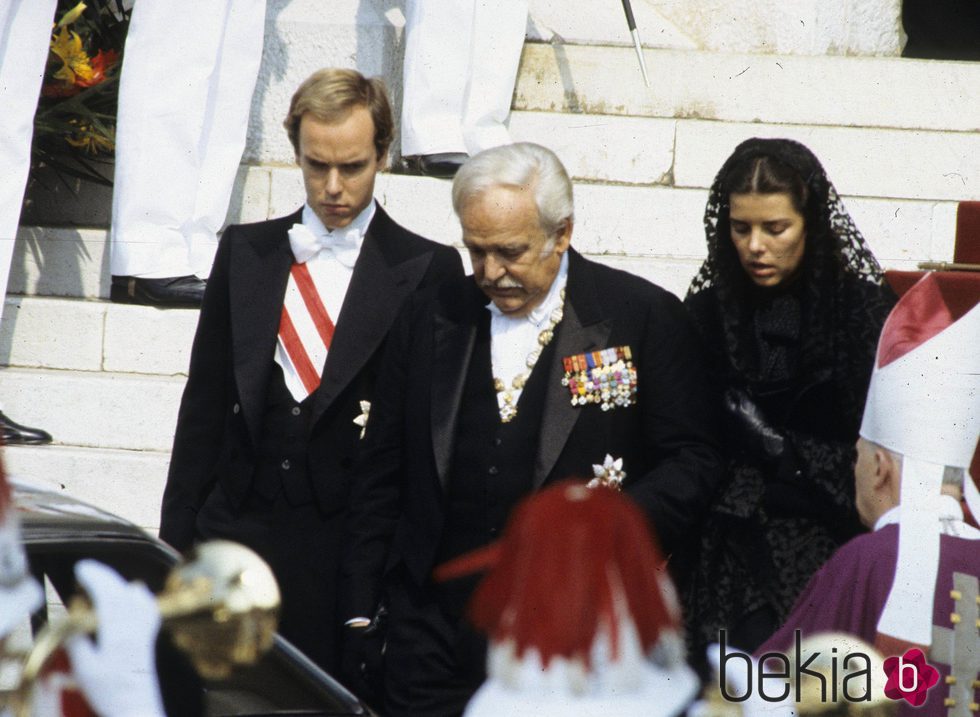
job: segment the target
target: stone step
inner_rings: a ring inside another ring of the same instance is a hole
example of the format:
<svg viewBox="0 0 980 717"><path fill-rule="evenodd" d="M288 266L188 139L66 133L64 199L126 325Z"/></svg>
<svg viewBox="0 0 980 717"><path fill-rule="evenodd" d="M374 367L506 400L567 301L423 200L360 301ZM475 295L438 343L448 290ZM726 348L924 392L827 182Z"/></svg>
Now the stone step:
<svg viewBox="0 0 980 717"><path fill-rule="evenodd" d="M17 481L36 485L86 501L123 517L155 534L158 530L160 505L169 463L169 453L152 451L132 451L61 446L15 446L4 449L4 462L12 478Z"/></svg>
<svg viewBox="0 0 980 717"><path fill-rule="evenodd" d="M845 127L832 127L693 121L678 121L673 170L673 185L679 187L704 187L710 185L721 164L739 142L750 137L788 137L802 142L817 155L841 195L887 198L958 201L980 199L980 133ZM980 113L980 101L974 111Z"/></svg>
<svg viewBox="0 0 980 717"><path fill-rule="evenodd" d="M642 85L632 48L526 43L514 97L514 109L595 114L606 114L784 124L976 132L980 124L980 63L912 60L888 57L844 57L777 55L646 49L644 57L651 76L651 87Z"/></svg>
<svg viewBox="0 0 980 717"><path fill-rule="evenodd" d="M540 143L555 149L574 178L582 182L707 188L724 160L739 142L751 136L790 137L805 143L817 154L840 192L847 196L956 201L980 198L980 132L841 127L527 111L514 111L510 123L513 139ZM262 221L282 206L288 211L304 197L296 166L291 164L241 166L228 215L229 222ZM102 186L84 185L69 191L62 183L45 183L50 192L35 188L22 221L45 226L107 227L111 197ZM77 244L72 252L59 254L62 265L50 268L67 272L65 278L44 290L50 294L107 296L109 259L105 233L83 236L80 245L69 229L48 237ZM387 178L382 174L380 186L393 203L411 202L415 185L412 177ZM96 284L71 275L72 263L82 259L101 263L107 277ZM40 238L29 230L22 231L23 251L40 264L51 265Z"/></svg>
<svg viewBox="0 0 980 717"><path fill-rule="evenodd" d="M678 275L671 262L679 261L693 264L704 255L703 213L708 191L702 187L634 186L577 182L576 187L576 217L575 246L586 254L609 257L633 257L649 263L654 280L663 279L668 289L682 291L691 275ZM107 244L105 230L41 228L23 228L18 237L9 289L16 294L97 298L108 296ZM950 201L875 198L847 195L844 200L878 257L888 268L911 268L918 262L951 260L955 226L956 202ZM451 207L450 183L444 180L382 173L375 188L378 199L400 223L421 234L450 245L460 246L460 231ZM301 204L304 195L301 174L295 167L253 167L246 173L248 182L269 187L266 194L249 205L247 220L290 214ZM685 183L702 186L710 182L718 160L710 165L695 158L673 163L673 171ZM152 362L153 355L140 356L140 348L118 345L109 338L104 348L105 357L127 355L125 367L107 369L142 372L131 358ZM165 333L161 326L171 327L171 322L194 323L180 312L148 310L147 316L161 316L134 330ZM714 156L727 155L736 138L719 140ZM112 307L105 315L106 322L126 315L126 307ZM177 355L170 364L172 372L182 371L187 360ZM685 156L696 143L693 138L677 156ZM843 156L833 167L847 170ZM710 133L692 134L710 143ZM834 144L831 137L826 148L833 154ZM147 373L167 372L154 367ZM688 128L677 134L688 137ZM89 320L98 321L98 310ZM730 131L719 125L721 133Z"/></svg>
<svg viewBox="0 0 980 717"><path fill-rule="evenodd" d="M171 376L186 373L189 362L190 349L198 319L198 310L163 310L147 307L114 304L109 302L14 296L7 296L0 326L0 363L10 366L78 371Z"/></svg>
<svg viewBox="0 0 980 717"><path fill-rule="evenodd" d="M651 88L644 87L620 6L614 3L596 4L590 0L531 0L525 48L514 99L514 108L675 118L679 117L788 124L881 127L969 131L977 128L977 63L910 60L895 57L899 50L898 0L846 0L831 7L813 0L791 4L740 0L738 9L705 9L695 0L666 3L642 0L632 2L646 48L645 57L651 76ZM399 6L377 0L337 0L325 14L319 0L270 0L262 66L252 104L245 161L250 164L289 164L294 154L280 123L295 87L319 66L355 66L365 74L379 74L387 81L397 115L401 108L404 16Z"/></svg>
<svg viewBox="0 0 980 717"><path fill-rule="evenodd" d="M980 198L980 132L894 130L875 128L732 122L519 111L513 113L510 126L513 139L541 143L556 151L576 179L593 182L672 185L678 187L709 187L722 163L738 143L750 137L787 137L804 143L818 156L838 190L844 195L904 199L966 200Z"/></svg>
<svg viewBox="0 0 980 717"><path fill-rule="evenodd" d="M703 221L707 190L691 188L621 186L584 183L575 183L576 224L573 245L583 253L599 256L626 256L653 259L701 259L705 253ZM891 268L904 268L933 256L951 259L955 224L956 203L909 200L893 200L845 196L845 202L879 259ZM428 178L408 178L395 175L390 178L395 186L408 179L412 184L411 195L382 194L391 212L400 222L420 233L446 243L458 244L460 231L451 208L447 182ZM272 182L287 181L287 177L279 176ZM399 197L410 197L410 201L400 201Z"/></svg>
<svg viewBox="0 0 980 717"><path fill-rule="evenodd" d="M252 164L287 164L293 162L293 151L281 124L291 97L297 86L313 71L326 66L354 67L364 74L381 76L388 86L396 114L400 112L402 93L402 60L404 52L404 3L392 3L386 0L331 0L329 11L324 11L323 0L268 0L262 62L252 103L245 161ZM530 38L548 40L558 36L570 41L594 43L631 43L621 8L612 4L606 12L596 13L593 5L585 0L530 0L527 30ZM637 20L646 31L646 39L662 46L693 48L697 45L671 22L643 0L635 3ZM392 149L396 155L400 152L397 145Z"/></svg>
<svg viewBox="0 0 980 717"><path fill-rule="evenodd" d="M1 368L0 375L4 411L17 420L50 431L56 444L71 446L132 450L167 451L171 449L179 402L185 381L183 377L146 376L134 374L22 368Z"/></svg>
<svg viewBox="0 0 980 717"><path fill-rule="evenodd" d="M101 228L71 228L52 226L22 226L18 229L9 277L8 294L37 294L42 295L93 298L108 298L110 283L108 232Z"/></svg>
<svg viewBox="0 0 980 717"><path fill-rule="evenodd" d="M640 40L648 47L810 55L882 56L899 54L902 46L901 0L839 0L829 3L818 0L796 0L790 3L779 0L727 0L723 3L700 0L631 0ZM549 41L557 38L578 44L630 44L621 5L614 2L597 3L593 0L529 0L528 38Z"/></svg>
<svg viewBox="0 0 980 717"><path fill-rule="evenodd" d="M723 4L701 0L632 0L631 5L643 46L723 51L770 52L811 55L898 55L901 45L901 0L840 0L831 4L817 0L796 0L791 4L776 0L729 0ZM329 13L324 13L319 0L269 0L266 21L275 31L266 33L265 46L273 48L272 56L278 59L284 49L313 46L331 62L356 56L359 62L371 65L392 55L398 61L404 23L403 4L384 0L333 0ZM632 44L620 3L589 0L528 0L527 38L534 40L560 40L582 44ZM306 57L289 58L291 62L306 61ZM396 48L385 48L386 41Z"/></svg>
<svg viewBox="0 0 980 717"><path fill-rule="evenodd" d="M594 255L632 256L653 259L698 259L704 256L703 214L707 196L707 189L663 186L628 186L575 182L576 229L573 244L582 252ZM955 226L956 202L900 200L845 196L845 203L880 259L891 268L907 268L920 260L951 260ZM452 211L449 182L431 178L387 174L379 177L376 194L381 202L399 222L419 233L444 243L460 246L460 229ZM294 210L303 201L302 179L296 168L271 169L270 216L282 215Z"/></svg>
<svg viewBox="0 0 980 717"><path fill-rule="evenodd" d="M527 26L527 40L548 42L557 41L576 44L632 46L633 41L629 33L622 8L616 3L597 4L592 0L528 0L529 14ZM631 4L643 46L664 48L695 49L699 47L695 33L669 18L660 2L657 7L646 0L635 0Z"/></svg>

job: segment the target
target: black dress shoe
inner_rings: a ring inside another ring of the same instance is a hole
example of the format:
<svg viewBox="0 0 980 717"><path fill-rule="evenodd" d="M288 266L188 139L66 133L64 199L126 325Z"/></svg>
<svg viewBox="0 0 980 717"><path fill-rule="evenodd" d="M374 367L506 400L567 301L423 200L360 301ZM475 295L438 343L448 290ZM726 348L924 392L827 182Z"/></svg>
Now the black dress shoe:
<svg viewBox="0 0 980 717"><path fill-rule="evenodd" d="M110 296L112 302L148 305L162 307L200 307L207 282L193 275L179 277L163 278L145 278L129 276L112 276Z"/></svg>
<svg viewBox="0 0 980 717"><path fill-rule="evenodd" d="M469 156L465 153L438 153L425 155L414 155L403 157L404 173L441 178L452 178Z"/></svg>
<svg viewBox="0 0 980 717"><path fill-rule="evenodd" d="M0 431L2 431L2 445L36 445L47 444L52 441L52 436L44 430L21 425L15 422L0 411Z"/></svg>

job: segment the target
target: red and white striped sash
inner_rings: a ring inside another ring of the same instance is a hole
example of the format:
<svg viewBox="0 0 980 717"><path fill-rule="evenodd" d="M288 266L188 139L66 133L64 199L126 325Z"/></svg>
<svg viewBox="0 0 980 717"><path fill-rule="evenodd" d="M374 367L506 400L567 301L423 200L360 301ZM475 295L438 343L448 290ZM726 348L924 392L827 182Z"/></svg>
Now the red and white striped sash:
<svg viewBox="0 0 980 717"><path fill-rule="evenodd" d="M294 263L291 269L283 304L279 329L279 338L287 358L294 368L305 390L305 395L297 396L295 390L291 389L298 402L317 389L335 329L334 323L323 303L306 264Z"/></svg>

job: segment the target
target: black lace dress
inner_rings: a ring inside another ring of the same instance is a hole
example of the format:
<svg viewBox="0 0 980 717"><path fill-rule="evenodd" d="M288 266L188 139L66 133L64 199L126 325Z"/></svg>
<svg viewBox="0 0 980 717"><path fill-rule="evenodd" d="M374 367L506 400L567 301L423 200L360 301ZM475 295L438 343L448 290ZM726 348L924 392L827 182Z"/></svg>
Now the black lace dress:
<svg viewBox="0 0 980 717"><path fill-rule="evenodd" d="M711 376L719 395L728 387L745 391L758 406L770 424L785 435L789 449L778 463L755 458L727 432L727 474L703 527L699 562L684 597L692 657L697 661L707 643L718 641L720 628L728 630L727 643L751 651L782 624L801 588L838 547L861 529L854 504L854 449L880 328L895 299L877 263L814 156L803 146L787 140L750 140L739 147L714 184L705 217L709 253L685 301L709 353ZM728 200L719 189L724 171L741 152L775 155L808 179L807 243L801 271L790 285L761 290L748 280L733 251L728 228Z"/></svg>

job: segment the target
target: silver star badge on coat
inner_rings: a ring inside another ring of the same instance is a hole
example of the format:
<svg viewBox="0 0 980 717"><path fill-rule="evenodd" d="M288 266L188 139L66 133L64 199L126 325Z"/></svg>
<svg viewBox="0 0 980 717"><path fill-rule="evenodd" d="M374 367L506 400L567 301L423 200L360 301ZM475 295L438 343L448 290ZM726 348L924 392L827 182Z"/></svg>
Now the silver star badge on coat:
<svg viewBox="0 0 980 717"><path fill-rule="evenodd" d="M595 488L600 486L612 489L620 492L622 488L622 483L626 476L623 466L623 458L614 459L611 455L606 454L603 464L593 464L594 478L586 485L590 488Z"/></svg>
<svg viewBox="0 0 980 717"><path fill-rule="evenodd" d="M364 438L371 405L369 401L362 400L358 403L360 404L361 414L353 419L353 423L361 427L359 438L363 439Z"/></svg>

